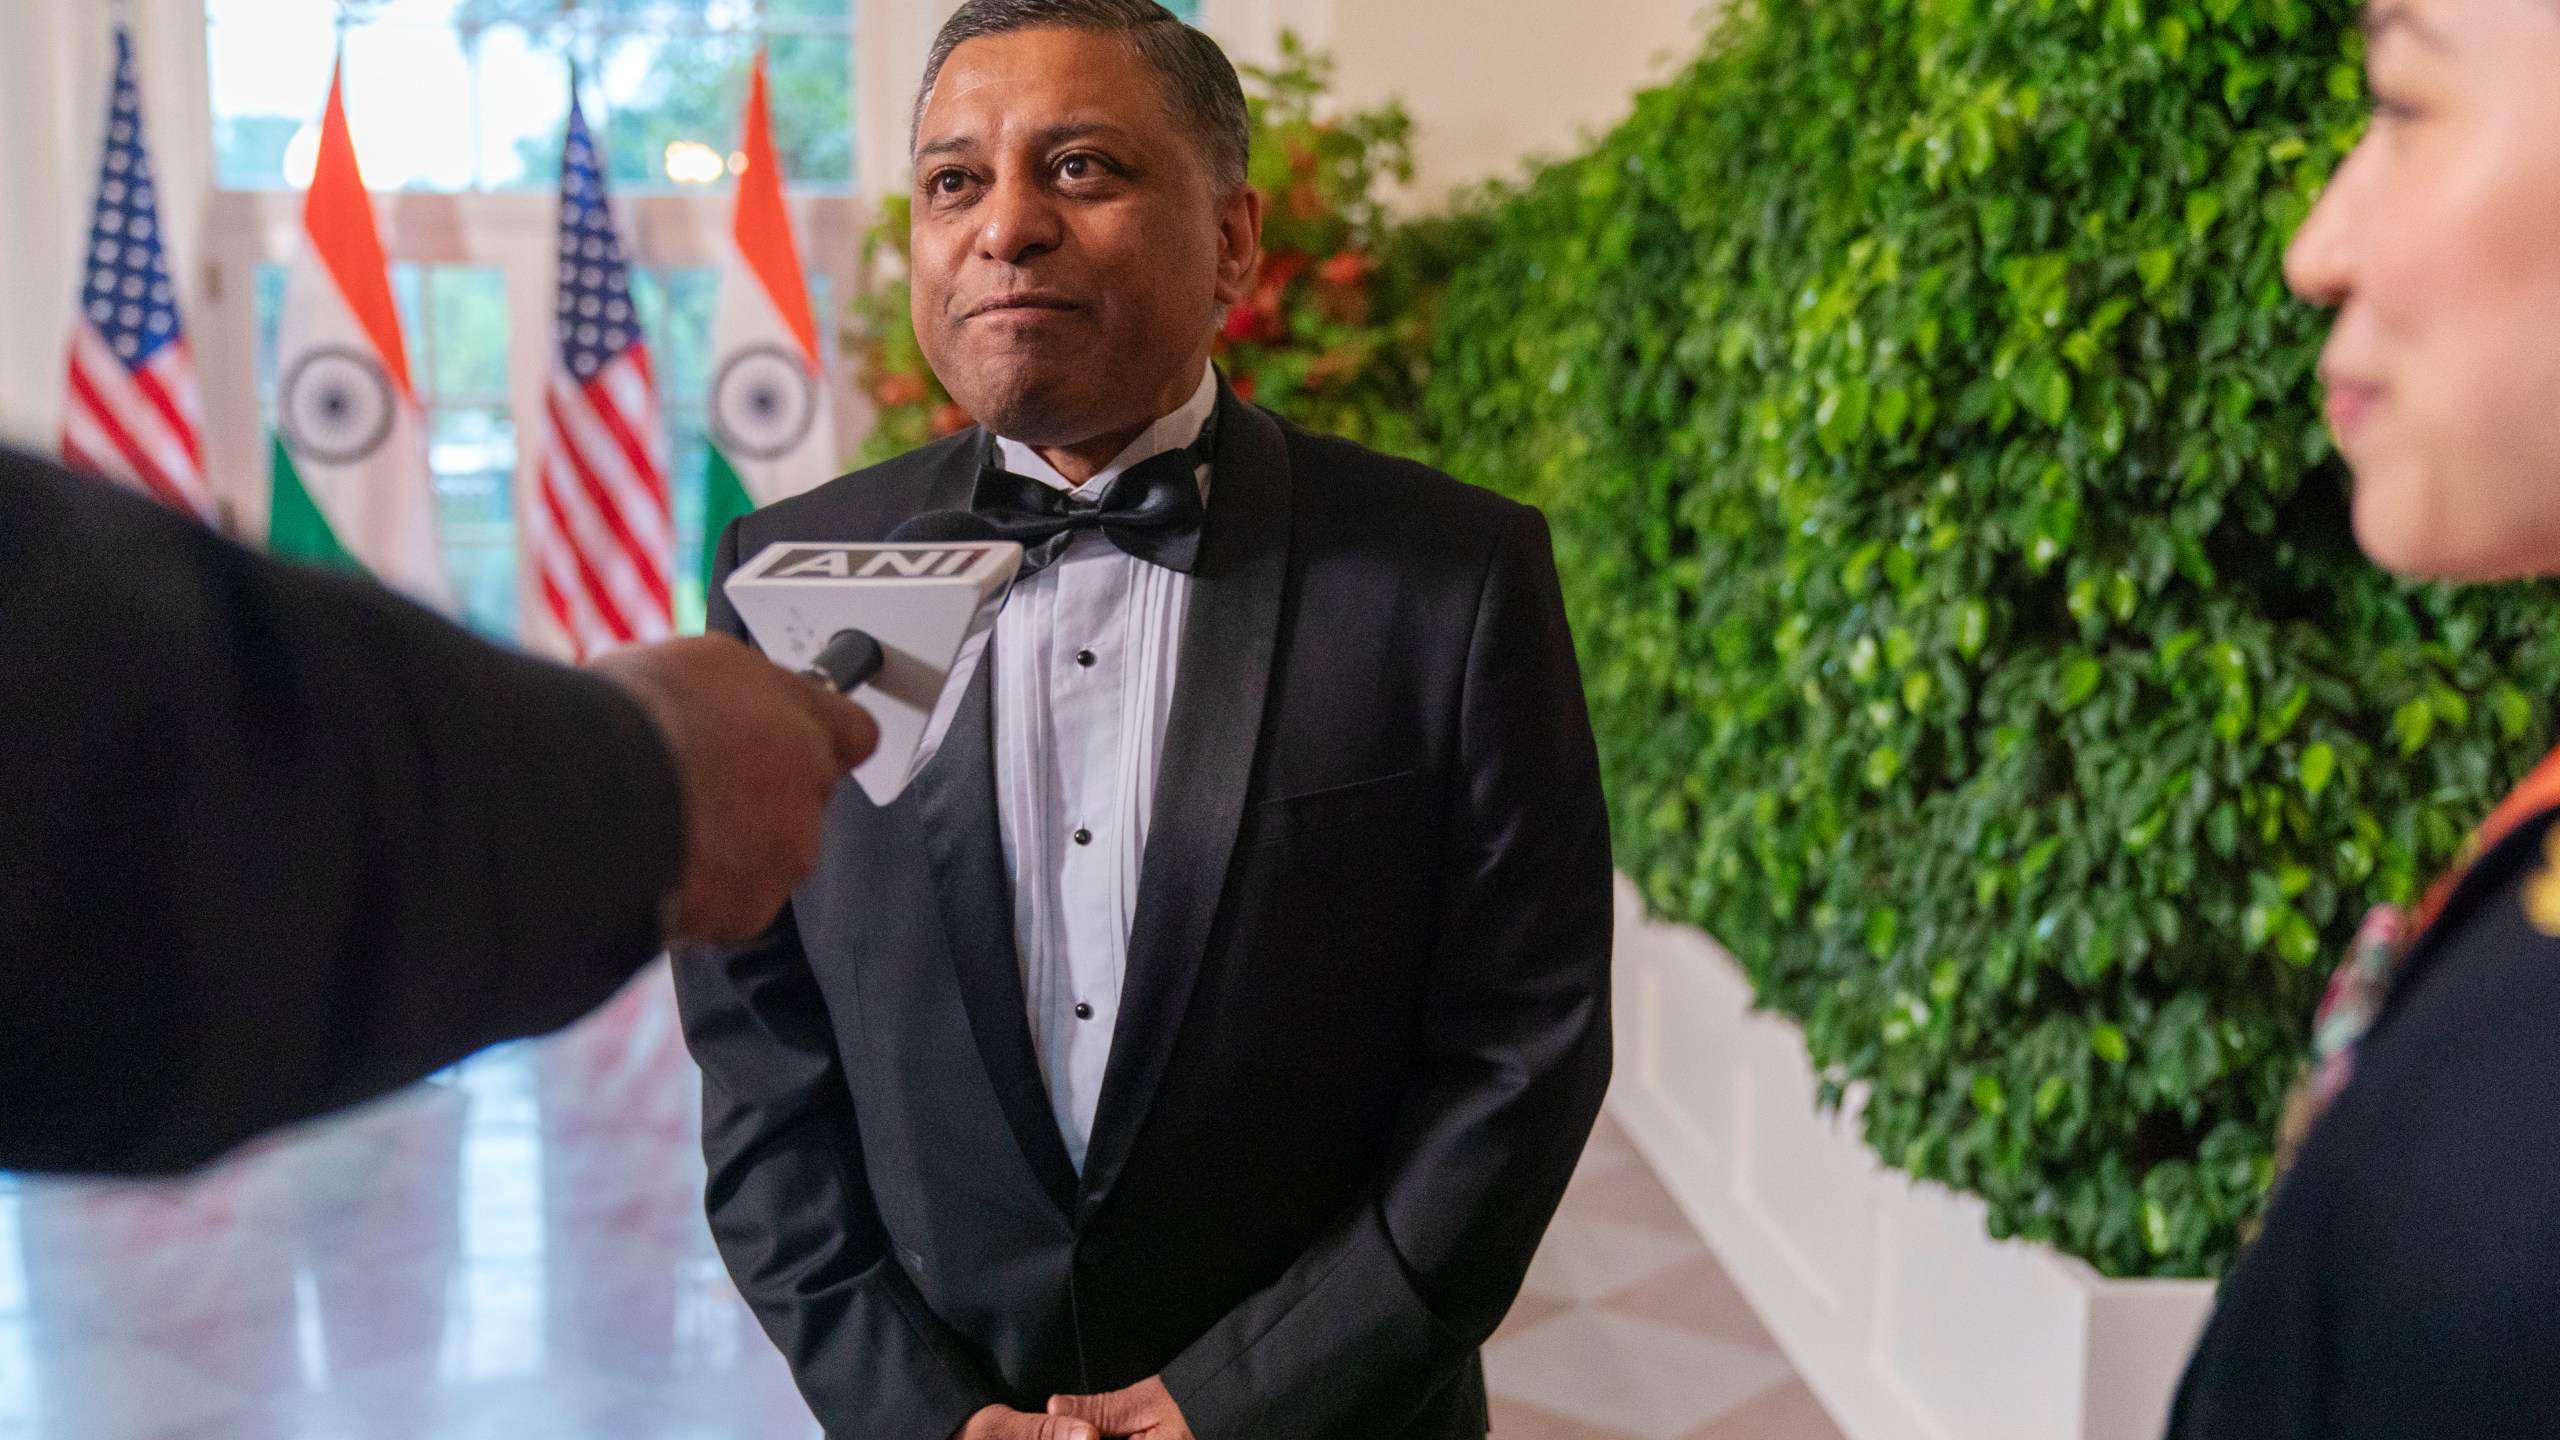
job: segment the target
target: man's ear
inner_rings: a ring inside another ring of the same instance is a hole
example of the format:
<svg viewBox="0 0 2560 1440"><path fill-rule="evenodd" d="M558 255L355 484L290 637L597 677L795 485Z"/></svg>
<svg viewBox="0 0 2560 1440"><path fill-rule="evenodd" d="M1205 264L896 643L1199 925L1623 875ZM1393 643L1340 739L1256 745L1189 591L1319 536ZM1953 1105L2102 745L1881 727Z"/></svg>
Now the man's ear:
<svg viewBox="0 0 2560 1440"><path fill-rule="evenodd" d="M1231 190L1220 203L1218 213L1219 247L1217 299L1221 308L1234 306L1248 295L1257 279L1262 255L1261 235L1265 201L1260 191L1248 183Z"/></svg>

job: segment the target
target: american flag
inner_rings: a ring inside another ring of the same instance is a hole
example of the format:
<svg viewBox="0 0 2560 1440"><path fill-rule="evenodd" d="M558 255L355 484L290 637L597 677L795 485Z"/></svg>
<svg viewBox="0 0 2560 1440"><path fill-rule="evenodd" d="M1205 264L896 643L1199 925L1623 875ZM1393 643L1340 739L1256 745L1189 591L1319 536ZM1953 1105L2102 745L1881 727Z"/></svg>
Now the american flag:
<svg viewBox="0 0 2560 1440"><path fill-rule="evenodd" d="M120 28L101 170L85 259L86 277L69 347L67 395L59 445L67 465L140 489L211 524L218 515L203 468L201 396L161 242L152 172L145 148L135 66L129 41Z"/></svg>
<svg viewBox="0 0 2560 1440"><path fill-rule="evenodd" d="M672 633L673 530L669 494L670 460L649 358L632 300L626 256L615 232L593 140L573 95L564 154L560 204L556 344L549 380L534 567L544 604L575 657L583 658L617 645L664 638Z"/></svg>

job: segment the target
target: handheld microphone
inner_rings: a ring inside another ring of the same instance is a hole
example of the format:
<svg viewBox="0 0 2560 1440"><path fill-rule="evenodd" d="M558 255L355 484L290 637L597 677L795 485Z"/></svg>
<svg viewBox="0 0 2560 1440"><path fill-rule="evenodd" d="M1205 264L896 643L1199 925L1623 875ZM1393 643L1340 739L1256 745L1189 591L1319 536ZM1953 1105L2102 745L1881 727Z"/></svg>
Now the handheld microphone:
<svg viewBox="0 0 2560 1440"><path fill-rule="evenodd" d="M880 727L879 747L853 774L876 805L889 805L937 751L966 692L1022 557L1021 546L992 538L986 523L965 512L934 512L903 525L886 544L777 542L730 575L723 589L767 658L860 700Z"/></svg>
<svg viewBox="0 0 2560 1440"><path fill-rule="evenodd" d="M875 638L857 628L838 631L802 673L833 690L848 696L876 676L885 663L885 652Z"/></svg>

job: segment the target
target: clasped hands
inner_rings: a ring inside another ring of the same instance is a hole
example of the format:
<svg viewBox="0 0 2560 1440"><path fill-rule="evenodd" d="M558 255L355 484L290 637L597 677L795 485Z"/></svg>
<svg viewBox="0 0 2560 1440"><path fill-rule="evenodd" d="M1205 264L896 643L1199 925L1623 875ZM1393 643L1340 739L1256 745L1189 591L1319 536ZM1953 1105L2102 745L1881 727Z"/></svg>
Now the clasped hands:
<svg viewBox="0 0 2560 1440"><path fill-rule="evenodd" d="M957 1440L1119 1440L1122 1436L1143 1440L1195 1440L1192 1432L1160 1377L1153 1377L1125 1389L1092 1396L1055 1396L1049 1401L1046 1414L1023 1413L1000 1405L986 1407L971 1418Z"/></svg>

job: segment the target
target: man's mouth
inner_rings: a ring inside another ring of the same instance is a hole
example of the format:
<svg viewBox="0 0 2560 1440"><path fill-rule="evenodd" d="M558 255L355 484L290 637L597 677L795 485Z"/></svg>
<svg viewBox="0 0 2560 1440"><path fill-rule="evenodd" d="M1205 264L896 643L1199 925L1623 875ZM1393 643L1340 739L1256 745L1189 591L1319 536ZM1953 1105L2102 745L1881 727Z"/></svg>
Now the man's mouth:
<svg viewBox="0 0 2560 1440"><path fill-rule="evenodd" d="M964 315L964 319L975 319L1004 314L1020 314L1034 312L1070 312L1085 308L1065 296L1045 291L1016 291L989 297L970 308Z"/></svg>

